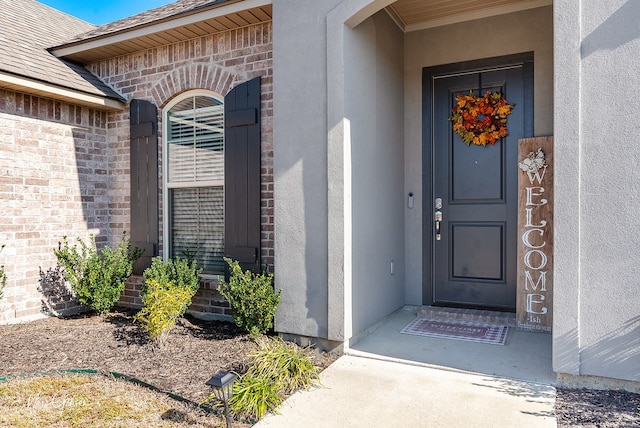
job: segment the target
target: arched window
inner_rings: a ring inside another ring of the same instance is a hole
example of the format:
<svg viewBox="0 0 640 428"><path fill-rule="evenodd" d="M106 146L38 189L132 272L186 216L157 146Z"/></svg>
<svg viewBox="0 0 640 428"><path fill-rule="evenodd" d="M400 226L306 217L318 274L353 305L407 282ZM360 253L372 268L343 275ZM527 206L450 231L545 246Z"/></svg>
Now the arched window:
<svg viewBox="0 0 640 428"><path fill-rule="evenodd" d="M169 104L164 110L164 121L165 126L163 174L164 180L164 246L165 258L194 257L206 273L218 273L224 270L223 256L224 252L225 209L224 196L224 104L215 94L199 91L191 91L181 96Z"/></svg>

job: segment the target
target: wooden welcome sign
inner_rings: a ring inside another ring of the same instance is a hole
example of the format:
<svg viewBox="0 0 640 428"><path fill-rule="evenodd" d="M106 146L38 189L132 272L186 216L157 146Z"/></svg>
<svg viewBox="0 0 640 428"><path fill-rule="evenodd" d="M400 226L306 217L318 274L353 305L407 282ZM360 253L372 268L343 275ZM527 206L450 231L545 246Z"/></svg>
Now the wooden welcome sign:
<svg viewBox="0 0 640 428"><path fill-rule="evenodd" d="M516 314L518 328L523 330L547 332L551 332L552 324L553 292L553 137L519 139L518 204L518 284Z"/></svg>

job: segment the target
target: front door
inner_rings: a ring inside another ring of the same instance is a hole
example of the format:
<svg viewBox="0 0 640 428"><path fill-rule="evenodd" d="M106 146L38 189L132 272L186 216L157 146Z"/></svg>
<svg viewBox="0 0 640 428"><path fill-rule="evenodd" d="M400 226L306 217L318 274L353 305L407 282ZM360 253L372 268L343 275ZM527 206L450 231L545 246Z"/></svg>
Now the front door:
<svg viewBox="0 0 640 428"><path fill-rule="evenodd" d="M514 312L516 303L517 203L518 139L531 136L532 120L531 62L528 55L496 59L493 67L487 62L466 63L467 70L459 63L452 72L432 69L426 102L432 103L429 126L425 128L431 138L426 137L424 149L430 152L430 170L425 175L425 244L431 248L424 253L430 258L431 266L424 270L430 273L426 286L431 288L425 294L433 305L496 309ZM478 96L488 91L501 93L508 103L515 105L507 122L508 136L486 146L466 145L452 129L452 124L448 119L459 94L468 95L470 90ZM436 210L441 213L438 237L436 227Z"/></svg>

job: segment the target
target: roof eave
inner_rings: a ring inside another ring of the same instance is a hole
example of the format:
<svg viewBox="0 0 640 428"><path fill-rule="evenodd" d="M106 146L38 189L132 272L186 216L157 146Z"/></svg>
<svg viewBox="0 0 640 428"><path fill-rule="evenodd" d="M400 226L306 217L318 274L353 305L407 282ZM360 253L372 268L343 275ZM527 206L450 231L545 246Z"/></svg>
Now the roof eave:
<svg viewBox="0 0 640 428"><path fill-rule="evenodd" d="M136 38L170 30L209 19L215 18L253 8L272 4L272 0L232 0L232 1L210 6L210 7L182 13L171 17L119 31L113 33L66 44L51 48L49 51L58 57L66 57L94 49L100 48L114 44L136 39Z"/></svg>
<svg viewBox="0 0 640 428"><path fill-rule="evenodd" d="M127 106L125 102L104 96L92 94L28 78L0 71L0 87L53 99L90 107L100 110L111 111L121 111Z"/></svg>

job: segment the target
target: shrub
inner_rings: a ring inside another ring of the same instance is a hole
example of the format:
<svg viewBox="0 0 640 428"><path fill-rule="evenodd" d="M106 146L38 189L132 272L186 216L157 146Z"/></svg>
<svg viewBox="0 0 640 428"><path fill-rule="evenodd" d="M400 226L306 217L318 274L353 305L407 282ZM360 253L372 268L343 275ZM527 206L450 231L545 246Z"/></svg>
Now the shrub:
<svg viewBox="0 0 640 428"><path fill-rule="evenodd" d="M160 256L152 259L152 265L144 271L143 273L146 285L150 279L161 284L166 284L171 283L175 287L193 290L194 294L199 289L200 283L200 276L202 269L197 269L197 261L189 258L182 258L170 259L165 263Z"/></svg>
<svg viewBox="0 0 640 428"><path fill-rule="evenodd" d="M7 278L4 265L0 265L0 299L2 299L3 295L3 291L6 285L7 279ZM5 245L3 244L0 248L0 253L4 249Z"/></svg>
<svg viewBox="0 0 640 428"><path fill-rule="evenodd" d="M161 283L152 279L146 280L146 291L142 298L144 307L133 317L140 322L151 338L159 344L163 344L166 340L170 331L175 325L177 318L183 315L187 309L196 290L190 287L183 287L175 285L171 282Z"/></svg>
<svg viewBox="0 0 640 428"><path fill-rule="evenodd" d="M199 288L200 282L199 276L202 270L197 268L197 261L189 258L168 259L166 263L159 257L154 257L151 266L144 271L145 284L142 297L144 307L135 317L143 326L153 340L160 344L164 343L170 331L175 325L177 319L183 315L191 304L191 300Z"/></svg>
<svg viewBox="0 0 640 428"><path fill-rule="evenodd" d="M88 244L77 237L78 245L70 246L67 237L63 237L63 243L54 253L63 269L63 273L81 304L85 305L97 313L103 313L112 309L119 299L124 287L125 280L131 275L133 263L141 256L141 250L136 248L132 250L130 242L124 233L116 249L105 247L98 252L93 234Z"/></svg>
<svg viewBox="0 0 640 428"><path fill-rule="evenodd" d="M273 327L273 321L280 298L281 291L275 292L273 286L273 274L255 274L248 270L243 272L238 262L225 257L230 269L230 275L229 282L222 281L218 289L221 295L226 298L231 307L233 317L237 325L249 332L251 336L257 337Z"/></svg>

